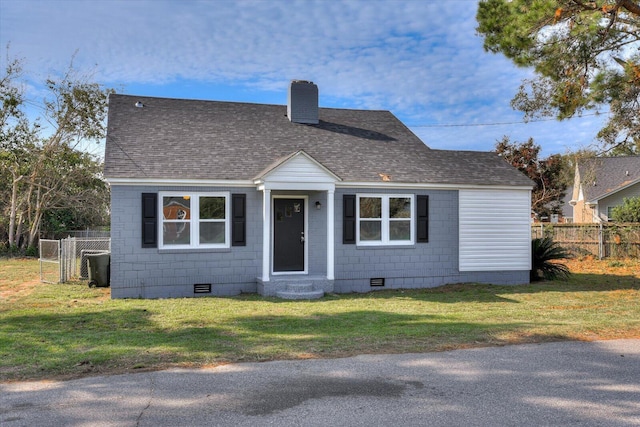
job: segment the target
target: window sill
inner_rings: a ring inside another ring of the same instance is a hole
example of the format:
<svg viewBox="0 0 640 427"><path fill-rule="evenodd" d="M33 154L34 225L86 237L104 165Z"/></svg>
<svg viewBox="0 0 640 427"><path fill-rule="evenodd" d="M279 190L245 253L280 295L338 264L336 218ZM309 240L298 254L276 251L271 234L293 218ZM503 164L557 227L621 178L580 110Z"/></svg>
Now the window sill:
<svg viewBox="0 0 640 427"><path fill-rule="evenodd" d="M416 243L408 243L406 244L388 244L372 245L368 245L356 244L356 249L360 249L364 250L371 249L375 250L380 249L412 249L416 248Z"/></svg>
<svg viewBox="0 0 640 427"><path fill-rule="evenodd" d="M163 248L158 250L158 254L172 254L195 253L224 253L231 252L231 248L186 248L182 249L176 248Z"/></svg>

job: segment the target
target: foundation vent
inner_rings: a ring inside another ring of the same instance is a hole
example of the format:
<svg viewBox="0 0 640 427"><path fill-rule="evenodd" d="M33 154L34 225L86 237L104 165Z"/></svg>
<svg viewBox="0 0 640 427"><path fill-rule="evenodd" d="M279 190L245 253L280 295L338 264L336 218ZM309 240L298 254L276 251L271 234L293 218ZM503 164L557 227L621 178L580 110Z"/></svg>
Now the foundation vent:
<svg viewBox="0 0 640 427"><path fill-rule="evenodd" d="M198 294L211 293L212 286L209 282L208 284L194 284L194 294Z"/></svg>
<svg viewBox="0 0 640 427"><path fill-rule="evenodd" d="M374 287L375 286L380 287L385 286L385 278L371 278L370 281L370 286Z"/></svg>

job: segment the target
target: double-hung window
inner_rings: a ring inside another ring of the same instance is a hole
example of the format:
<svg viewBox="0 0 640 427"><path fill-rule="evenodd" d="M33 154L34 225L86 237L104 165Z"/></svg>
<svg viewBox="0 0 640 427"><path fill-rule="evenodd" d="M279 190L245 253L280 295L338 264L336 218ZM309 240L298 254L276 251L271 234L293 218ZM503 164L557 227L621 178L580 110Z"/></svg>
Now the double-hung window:
<svg viewBox="0 0 640 427"><path fill-rule="evenodd" d="M187 193L163 192L160 196L162 219L161 242L159 247L168 248L228 248L230 240L230 228L229 224L230 212L229 193L203 193L191 192Z"/></svg>
<svg viewBox="0 0 640 427"><path fill-rule="evenodd" d="M414 195L389 195L359 194L357 198L357 244L362 245L405 245L414 243Z"/></svg>

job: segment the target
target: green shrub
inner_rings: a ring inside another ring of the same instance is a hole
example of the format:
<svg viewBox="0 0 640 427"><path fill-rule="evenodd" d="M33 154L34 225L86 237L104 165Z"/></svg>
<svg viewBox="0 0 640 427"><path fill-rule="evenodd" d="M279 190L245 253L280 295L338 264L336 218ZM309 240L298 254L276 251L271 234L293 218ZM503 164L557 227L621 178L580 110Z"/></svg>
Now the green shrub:
<svg viewBox="0 0 640 427"><path fill-rule="evenodd" d="M624 201L622 205L614 207L612 211L612 216L615 222L640 222L640 197L633 197L631 198L624 198Z"/></svg>
<svg viewBox="0 0 640 427"><path fill-rule="evenodd" d="M38 252L38 248L34 246L30 246L26 249L25 254L25 256L30 257L37 257L39 256Z"/></svg>
<svg viewBox="0 0 640 427"><path fill-rule="evenodd" d="M551 261L556 261L561 259L565 259L569 257L568 251L555 242L549 237L532 239L532 269L530 273L530 277L531 281L536 281L544 279L553 280L557 278L566 279L570 274L568 267L564 264Z"/></svg>

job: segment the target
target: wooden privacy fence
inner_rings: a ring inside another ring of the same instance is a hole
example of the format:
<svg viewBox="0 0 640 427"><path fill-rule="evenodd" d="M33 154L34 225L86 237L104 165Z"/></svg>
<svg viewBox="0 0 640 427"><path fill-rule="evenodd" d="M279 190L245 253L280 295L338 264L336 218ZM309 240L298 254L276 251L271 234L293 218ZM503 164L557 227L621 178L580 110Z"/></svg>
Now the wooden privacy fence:
<svg viewBox="0 0 640 427"><path fill-rule="evenodd" d="M640 254L640 224L636 223L623 224L617 223L591 224L543 224L532 224L532 238L551 237L574 255L578 256L592 254L600 259L607 258L637 258Z"/></svg>

